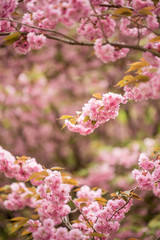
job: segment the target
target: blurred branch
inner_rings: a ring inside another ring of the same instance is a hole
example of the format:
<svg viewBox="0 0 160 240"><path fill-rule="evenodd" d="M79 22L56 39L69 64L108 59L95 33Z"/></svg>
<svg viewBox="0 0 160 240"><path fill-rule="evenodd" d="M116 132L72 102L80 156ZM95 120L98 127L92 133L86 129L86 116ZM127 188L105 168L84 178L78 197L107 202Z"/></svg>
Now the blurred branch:
<svg viewBox="0 0 160 240"><path fill-rule="evenodd" d="M114 8L120 8L123 7L119 5L109 4L100 4L99 6L103 7ZM124 7L122 8L126 8L131 10L135 10L131 7L127 6L123 6Z"/></svg>
<svg viewBox="0 0 160 240"><path fill-rule="evenodd" d="M3 18L0 19L1 20L7 20L13 22L17 22L28 27L38 29L42 31L46 31L58 34L62 36L63 36L63 38L56 36L45 34L44 35L49 39L50 39L62 42L70 45L87 46L92 46L92 48L95 44L92 42L81 42L74 40L71 38L61 33L57 32L53 30L50 30L33 26L32 25L24 24L14 20L10 20ZM113 42L115 43L107 42L112 46L122 48L126 48L135 50L145 52L149 52L158 57L160 57L160 53L159 52L155 50L149 49L136 45L133 45L120 43ZM8 35L11 33L9 32L7 33L2 33L2 35ZM27 34L27 32L22 32L23 35ZM106 43L102 44L104 45L108 44Z"/></svg>
<svg viewBox="0 0 160 240"><path fill-rule="evenodd" d="M115 14L106 13L102 14L97 14L99 15L95 14L92 14L92 16L96 16L103 17L109 15L111 15L115 17L119 17L123 18L121 17L125 18L131 22L135 24L139 24L138 25L147 29L155 34L155 35L160 36L160 34L152 29L153 28L150 28L147 26L141 23L139 23L136 21L132 19L127 16L122 15L118 14Z"/></svg>
<svg viewBox="0 0 160 240"><path fill-rule="evenodd" d="M20 21L8 19L6 18L0 18L0 21L8 21L13 23L13 22L21 25L24 26L35 29L42 31L53 33L59 35L72 41L76 42L76 40L68 36L54 30L43 28L32 25L27 24L23 23L20 22Z"/></svg>
<svg viewBox="0 0 160 240"><path fill-rule="evenodd" d="M92 5L92 0L90 0L90 4L93 11L96 15L101 28L101 30L105 40L107 41L105 42L108 42L107 37L104 31L103 25L101 21L101 19L99 15L97 15L97 13L95 9L93 3Z"/></svg>

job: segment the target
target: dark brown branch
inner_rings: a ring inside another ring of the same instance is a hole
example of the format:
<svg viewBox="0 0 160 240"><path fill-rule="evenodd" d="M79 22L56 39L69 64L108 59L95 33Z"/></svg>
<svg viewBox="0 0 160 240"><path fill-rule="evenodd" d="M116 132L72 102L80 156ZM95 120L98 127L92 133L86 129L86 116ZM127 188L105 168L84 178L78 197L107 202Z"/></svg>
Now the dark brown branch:
<svg viewBox="0 0 160 240"><path fill-rule="evenodd" d="M145 52L149 52L153 54L155 56L160 57L160 53L155 50L149 49L136 45L125 44L119 43L115 43L117 42L113 43L109 42L110 45L116 47L122 48L126 48L139 51ZM92 42L83 42L73 41L68 39L62 38L59 37L46 34L43 34L49 39L50 39L65 43L65 44L81 46L86 46L93 47L94 45L94 43ZM8 33L0 33L1 34L0 36L5 36L10 34L10 32ZM22 32L22 34L26 34L28 33ZM105 45L108 43L106 43L102 44Z"/></svg>
<svg viewBox="0 0 160 240"><path fill-rule="evenodd" d="M117 213L127 205L132 198L132 197L131 195L124 205L115 211L109 219L108 221L111 221L112 219L116 214Z"/></svg>
<svg viewBox="0 0 160 240"><path fill-rule="evenodd" d="M112 219L116 214L117 213L127 205L132 198L132 195L131 195L123 206L117 209L112 215L109 219L108 221L111 221ZM133 189L129 191L132 192L132 193L136 191L139 187L136 187Z"/></svg>
<svg viewBox="0 0 160 240"><path fill-rule="evenodd" d="M103 35L105 40L107 41L105 42L108 42L107 37L104 31L103 24L102 24L100 16L98 15L97 14L96 10L95 9L93 3L92 5L92 0L90 0L90 4L94 13L97 15L98 22L99 22L101 29Z"/></svg>
<svg viewBox="0 0 160 240"><path fill-rule="evenodd" d="M121 8L122 6L111 4L100 4L99 6L103 7L114 8ZM127 6L123 6L123 8L128 8L126 9L135 10L131 7Z"/></svg>
<svg viewBox="0 0 160 240"><path fill-rule="evenodd" d="M139 51L146 52L148 51L149 52L158 57L160 57L160 53L155 50L153 50L141 47L142 46L134 45L127 44L117 43L113 43L109 42L108 44L109 44L116 47L123 48L127 48ZM86 46L92 46L93 48L94 44L95 43L89 42L76 42L68 41L68 40L57 37L52 36L48 35L45 35L47 38L63 42L67 44L73 45ZM106 43L102 44L105 45L106 45Z"/></svg>
<svg viewBox="0 0 160 240"><path fill-rule="evenodd" d="M71 197L70 200L72 202L76 209L77 208L78 210L85 220L87 222L94 232L96 232L96 231L93 226L86 217L83 213L79 207L78 208L77 206L72 199Z"/></svg>

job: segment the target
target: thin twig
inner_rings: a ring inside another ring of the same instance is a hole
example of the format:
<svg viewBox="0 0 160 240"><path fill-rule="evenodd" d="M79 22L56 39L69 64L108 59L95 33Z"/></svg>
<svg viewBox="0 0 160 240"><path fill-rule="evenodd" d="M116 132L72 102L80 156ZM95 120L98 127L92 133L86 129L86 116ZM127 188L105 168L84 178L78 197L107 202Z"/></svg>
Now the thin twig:
<svg viewBox="0 0 160 240"><path fill-rule="evenodd" d="M112 219L116 214L118 212L126 206L132 198L132 196L130 196L126 203L121 207L115 211L109 219L108 221L111 221Z"/></svg>
<svg viewBox="0 0 160 240"><path fill-rule="evenodd" d="M114 8L121 8L122 6L110 4L100 4L99 6L103 7ZM123 6L123 8L128 8L126 9L135 10L131 7L127 6Z"/></svg>
<svg viewBox="0 0 160 240"><path fill-rule="evenodd" d="M160 57L160 53L158 51L150 49L145 48L137 45L134 45L119 43L114 42L116 43L107 42L112 46L122 48L126 48L135 50L145 52L149 52L153 54L155 56ZM66 39L55 36L50 35L46 34L43 35L45 36L49 39L55 40L61 42L65 43L65 44L81 46L86 46L93 47L94 45L94 43L92 42L81 42L75 41L77 42L70 40ZM10 32L6 33L0 33L0 36L4 36L9 35L12 33ZM22 32L23 35L27 34L26 32ZM102 44L104 45L108 44L106 43Z"/></svg>
<svg viewBox="0 0 160 240"><path fill-rule="evenodd" d="M91 1L93 0L90 0L90 4L93 10L93 11L97 16L97 18L101 28L101 30L105 40L107 41L105 42L108 42L107 37L104 31L103 25L101 21L101 19L99 15L97 15L97 13L94 7L94 6Z"/></svg>
<svg viewBox="0 0 160 240"><path fill-rule="evenodd" d="M77 207L77 206L71 198L70 199L70 200L79 211L80 213L89 225L95 233L96 231L93 226L86 217L83 213L79 207Z"/></svg>
<svg viewBox="0 0 160 240"><path fill-rule="evenodd" d="M76 40L72 38L67 36L67 35L61 33L54 30L48 29L43 28L32 25L27 24L23 23L20 22L20 21L4 18L0 18L0 20L5 21L13 22L19 24L23 26L26 26L30 28L36 29L42 31L53 33L59 35L72 41L76 42Z"/></svg>
<svg viewBox="0 0 160 240"><path fill-rule="evenodd" d="M125 18L129 20L129 21L133 23L137 23L138 22L136 22L131 18L130 18L127 16L122 15L118 14L109 13L105 13L103 14L93 14L90 16L94 16L105 17L103 16L111 15L117 17ZM160 34L155 31L151 28L150 28L147 26L141 23L138 23L139 25L140 26L145 28L154 33L155 35L160 36Z"/></svg>
<svg viewBox="0 0 160 240"><path fill-rule="evenodd" d="M69 230L70 230L73 228L68 224L67 223L63 218L62 221L68 229Z"/></svg>

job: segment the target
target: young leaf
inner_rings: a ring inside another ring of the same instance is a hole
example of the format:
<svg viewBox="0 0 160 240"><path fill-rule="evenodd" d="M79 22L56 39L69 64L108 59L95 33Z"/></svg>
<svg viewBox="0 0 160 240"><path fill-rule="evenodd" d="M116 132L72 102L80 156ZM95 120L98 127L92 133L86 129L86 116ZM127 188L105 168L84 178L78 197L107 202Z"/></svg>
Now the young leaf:
<svg viewBox="0 0 160 240"><path fill-rule="evenodd" d="M91 122L93 126L98 122L93 120Z"/></svg>
<svg viewBox="0 0 160 240"><path fill-rule="evenodd" d="M132 10L124 7L120 7L122 8L117 8L119 9L115 10L114 14L119 15L121 15L124 16L122 15L127 16L131 16L132 14Z"/></svg>
<svg viewBox="0 0 160 240"><path fill-rule="evenodd" d="M63 120L69 119L74 117L75 116L68 115L64 115L62 116L58 119Z"/></svg>
<svg viewBox="0 0 160 240"><path fill-rule="evenodd" d="M83 123L84 123L90 120L90 117L88 115L84 118Z"/></svg>
<svg viewBox="0 0 160 240"><path fill-rule="evenodd" d="M110 196L113 197L119 197L118 194L114 193L111 193Z"/></svg>
<svg viewBox="0 0 160 240"><path fill-rule="evenodd" d="M108 201L104 198L95 198L96 201L106 202Z"/></svg>
<svg viewBox="0 0 160 240"><path fill-rule="evenodd" d="M86 207L88 205L84 202L80 203L80 208Z"/></svg>
<svg viewBox="0 0 160 240"><path fill-rule="evenodd" d="M10 219L10 221L28 221L30 219L23 217L17 217Z"/></svg>
<svg viewBox="0 0 160 240"><path fill-rule="evenodd" d="M31 215L31 217L34 221L35 220L39 218L39 215Z"/></svg>
<svg viewBox="0 0 160 240"><path fill-rule="evenodd" d="M78 202L87 202L88 200L88 198L80 198L75 200Z"/></svg>
<svg viewBox="0 0 160 240"><path fill-rule="evenodd" d="M75 223L81 223L81 221L79 220L73 220L70 222Z"/></svg>
<svg viewBox="0 0 160 240"><path fill-rule="evenodd" d="M63 168L55 166L56 167L52 167L51 170L64 170L66 168Z"/></svg>
<svg viewBox="0 0 160 240"><path fill-rule="evenodd" d="M152 10L155 8L151 6L150 7L146 7L140 10L139 11L140 14L148 16L146 15L153 15L151 11Z"/></svg>
<svg viewBox="0 0 160 240"><path fill-rule="evenodd" d="M31 232L26 229L21 233L21 236L24 236L31 233Z"/></svg>
<svg viewBox="0 0 160 240"><path fill-rule="evenodd" d="M123 87L129 84L134 82L135 80L135 78L131 75L126 75L122 80L118 82L119 83L114 86L118 86Z"/></svg>
<svg viewBox="0 0 160 240"><path fill-rule="evenodd" d="M62 127L63 130L66 126L65 122Z"/></svg>
<svg viewBox="0 0 160 240"><path fill-rule="evenodd" d="M149 40L151 42L159 42L160 40L160 36L158 36Z"/></svg>
<svg viewBox="0 0 160 240"><path fill-rule="evenodd" d="M4 38L3 38L2 42L3 40L3 44L8 45L12 44L18 40L19 40L19 39L21 35L21 33L19 32L12 32L11 34Z"/></svg>
<svg viewBox="0 0 160 240"><path fill-rule="evenodd" d="M90 236L95 237L107 237L105 235L100 233L94 232L95 233L91 233Z"/></svg>
<svg viewBox="0 0 160 240"><path fill-rule="evenodd" d="M146 66L150 66L149 65L146 61L144 62L136 62L132 64L131 65L131 66L126 73L131 72L129 71L133 71Z"/></svg>
<svg viewBox="0 0 160 240"><path fill-rule="evenodd" d="M72 185L76 185L74 186L78 185L78 184L77 180L76 180L72 178L66 179L68 178L63 178L63 183Z"/></svg>
<svg viewBox="0 0 160 240"><path fill-rule="evenodd" d="M98 99L102 100L102 96L101 93L95 93L93 94L92 95L92 96Z"/></svg>
<svg viewBox="0 0 160 240"><path fill-rule="evenodd" d="M47 171L44 170L40 172L36 172L32 174L31 174L27 181L28 181L35 178L39 178L40 177L41 178L42 176L42 178L49 175L47 172Z"/></svg>
<svg viewBox="0 0 160 240"><path fill-rule="evenodd" d="M149 81L150 78L147 76L140 74L136 76L135 79L136 82L145 82Z"/></svg>
<svg viewBox="0 0 160 240"><path fill-rule="evenodd" d="M137 193L131 192L130 191L130 196L131 194L132 198L139 200L140 200L142 199L138 196L140 195L135 194Z"/></svg>
<svg viewBox="0 0 160 240"><path fill-rule="evenodd" d="M0 192L7 192L5 193L10 192L10 190L10 188L11 190L10 185L6 185L0 188Z"/></svg>
<svg viewBox="0 0 160 240"><path fill-rule="evenodd" d="M73 124L75 124L77 122L76 117L72 117L74 118L70 118L69 121Z"/></svg>
<svg viewBox="0 0 160 240"><path fill-rule="evenodd" d="M127 240L139 240L136 238L130 238Z"/></svg>
<svg viewBox="0 0 160 240"><path fill-rule="evenodd" d="M99 111L104 109L104 106L100 106L102 107L99 107L98 111Z"/></svg>

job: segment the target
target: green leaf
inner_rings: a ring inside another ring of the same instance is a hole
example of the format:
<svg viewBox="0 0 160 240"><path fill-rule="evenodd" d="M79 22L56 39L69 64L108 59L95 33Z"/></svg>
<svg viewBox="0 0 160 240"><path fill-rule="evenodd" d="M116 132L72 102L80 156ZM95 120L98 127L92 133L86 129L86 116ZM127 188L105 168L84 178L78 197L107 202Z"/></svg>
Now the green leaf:
<svg viewBox="0 0 160 240"><path fill-rule="evenodd" d="M145 82L149 81L150 78L147 76L140 74L135 77L136 82Z"/></svg>
<svg viewBox="0 0 160 240"><path fill-rule="evenodd" d="M98 122L93 120L91 122L93 126Z"/></svg>
<svg viewBox="0 0 160 240"><path fill-rule="evenodd" d="M3 42L3 44L8 45L12 44L18 40L20 39L18 38L20 38L22 34L19 32L12 32L11 34L6 37L2 40Z"/></svg>

